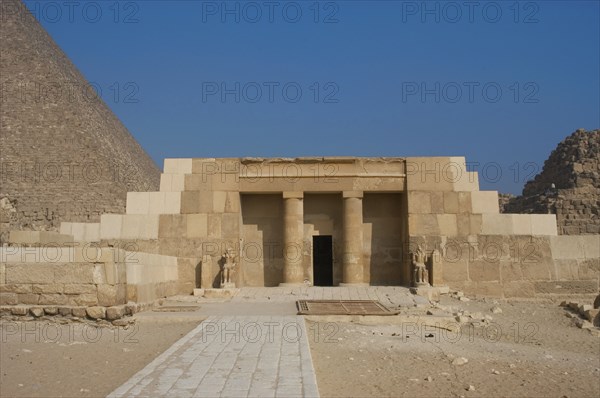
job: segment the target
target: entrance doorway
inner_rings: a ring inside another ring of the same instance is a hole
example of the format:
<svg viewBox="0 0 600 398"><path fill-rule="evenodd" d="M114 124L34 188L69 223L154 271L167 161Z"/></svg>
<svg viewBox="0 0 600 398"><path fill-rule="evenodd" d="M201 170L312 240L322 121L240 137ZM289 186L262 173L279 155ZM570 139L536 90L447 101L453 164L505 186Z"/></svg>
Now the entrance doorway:
<svg viewBox="0 0 600 398"><path fill-rule="evenodd" d="M313 264L314 286L333 286L333 256L332 235L324 235L322 236L313 236Z"/></svg>

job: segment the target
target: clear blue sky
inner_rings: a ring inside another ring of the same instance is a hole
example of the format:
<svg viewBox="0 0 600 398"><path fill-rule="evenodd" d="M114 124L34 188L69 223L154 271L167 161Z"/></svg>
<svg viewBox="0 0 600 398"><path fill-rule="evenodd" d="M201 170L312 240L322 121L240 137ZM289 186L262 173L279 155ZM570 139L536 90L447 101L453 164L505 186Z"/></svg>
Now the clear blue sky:
<svg viewBox="0 0 600 398"><path fill-rule="evenodd" d="M319 155L388 156L428 156L463 155L481 171L485 165L488 176L480 178L482 188L520 194L525 179L536 173L528 162L541 166L557 143L577 128L600 128L600 10L598 1L480 2L427 2L426 10L420 1L251 2L155 1L81 1L70 10L62 1L25 1L43 25L86 77L102 90L102 97L161 168L164 157L294 156ZM499 166L503 176L495 177Z"/></svg>

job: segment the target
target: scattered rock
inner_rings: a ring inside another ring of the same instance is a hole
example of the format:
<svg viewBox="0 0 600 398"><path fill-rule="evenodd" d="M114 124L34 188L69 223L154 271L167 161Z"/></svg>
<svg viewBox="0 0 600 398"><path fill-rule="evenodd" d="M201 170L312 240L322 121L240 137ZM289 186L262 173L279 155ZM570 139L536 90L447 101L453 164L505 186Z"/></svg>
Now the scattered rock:
<svg viewBox="0 0 600 398"><path fill-rule="evenodd" d="M498 370L492 369L492 374L497 375L501 374L500 373Z"/></svg>
<svg viewBox="0 0 600 398"><path fill-rule="evenodd" d="M496 306L495 306L490 309L490 310L492 313L497 314L502 313L502 309L500 307Z"/></svg>
<svg viewBox="0 0 600 398"><path fill-rule="evenodd" d="M461 357L457 358L452 361L452 365L459 366L463 365L467 363L468 363L468 359L464 357Z"/></svg>
<svg viewBox="0 0 600 398"><path fill-rule="evenodd" d="M427 376L425 379L426 381L431 382L433 380L431 376Z"/></svg>
<svg viewBox="0 0 600 398"><path fill-rule="evenodd" d="M470 299L466 297L462 296L463 297L459 297L459 300L465 302L471 301L470 300Z"/></svg>
<svg viewBox="0 0 600 398"><path fill-rule="evenodd" d="M600 294L598 294L598 295L595 299L593 304L593 308L595 309L599 309L600 307Z"/></svg>
<svg viewBox="0 0 600 398"><path fill-rule="evenodd" d="M469 386L465 388L465 390L470 391L475 391L475 387L473 385L469 385Z"/></svg>

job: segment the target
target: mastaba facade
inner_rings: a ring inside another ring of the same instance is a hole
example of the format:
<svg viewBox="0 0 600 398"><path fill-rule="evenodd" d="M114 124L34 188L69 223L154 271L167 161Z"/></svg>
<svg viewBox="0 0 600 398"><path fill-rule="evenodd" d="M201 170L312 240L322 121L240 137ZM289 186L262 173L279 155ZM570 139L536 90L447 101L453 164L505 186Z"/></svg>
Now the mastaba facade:
<svg viewBox="0 0 600 398"><path fill-rule="evenodd" d="M380 158L333 157L305 157L301 158L233 158L165 159L159 192L128 192L126 214L104 214L99 224L62 223L61 232L81 242L96 242L103 246L125 246L136 251L196 260L179 267L177 278L180 293L190 293L194 287L219 287L224 252L229 248L236 255L236 270L232 277L236 287L305 284L328 286L360 284L410 286L413 282L413 263L410 255L420 246L428 256L429 282L434 286L448 285L470 293L509 297L528 297L557 293L593 293L598 291L600 244L598 235L576 236L558 236L555 215L499 214L497 191L479 191L478 173L467 171L464 157Z"/></svg>

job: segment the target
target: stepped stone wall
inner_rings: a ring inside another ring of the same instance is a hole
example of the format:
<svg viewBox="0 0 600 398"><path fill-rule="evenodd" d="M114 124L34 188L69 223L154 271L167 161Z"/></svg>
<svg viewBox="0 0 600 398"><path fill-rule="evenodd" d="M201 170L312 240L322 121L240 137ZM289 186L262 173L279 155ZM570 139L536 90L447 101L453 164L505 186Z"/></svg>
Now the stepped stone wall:
<svg viewBox="0 0 600 398"><path fill-rule="evenodd" d="M20 0L2 0L2 11L0 29L0 131L0 242L6 242L8 229L56 230L62 221L99 221L101 213L124 213L127 191L158 190L160 172L156 165L101 99L95 96L87 81L56 44Z"/></svg>
<svg viewBox="0 0 600 398"><path fill-rule="evenodd" d="M556 214L559 233L566 235L589 234L600 234L600 130L587 131L579 129L561 142L546 161L542 171L535 179L527 183L521 196L510 199L502 211L509 213L519 213Z"/></svg>

